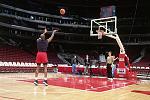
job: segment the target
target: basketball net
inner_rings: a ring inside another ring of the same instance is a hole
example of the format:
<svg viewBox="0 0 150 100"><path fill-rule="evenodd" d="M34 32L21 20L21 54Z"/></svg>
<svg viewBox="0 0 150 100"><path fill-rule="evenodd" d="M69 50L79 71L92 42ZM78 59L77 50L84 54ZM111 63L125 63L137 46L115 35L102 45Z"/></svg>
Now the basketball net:
<svg viewBox="0 0 150 100"><path fill-rule="evenodd" d="M100 31L98 31L98 39L102 39L102 38L105 33Z"/></svg>

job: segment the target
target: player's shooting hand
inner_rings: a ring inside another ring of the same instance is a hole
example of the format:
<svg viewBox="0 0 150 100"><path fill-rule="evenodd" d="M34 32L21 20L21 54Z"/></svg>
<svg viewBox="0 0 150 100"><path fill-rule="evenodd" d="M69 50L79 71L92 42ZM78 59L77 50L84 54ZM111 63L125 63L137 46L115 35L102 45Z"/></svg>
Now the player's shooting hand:
<svg viewBox="0 0 150 100"><path fill-rule="evenodd" d="M54 33L58 31L59 30L53 30Z"/></svg>
<svg viewBox="0 0 150 100"><path fill-rule="evenodd" d="M47 29L45 27L44 32L45 33L47 33Z"/></svg>

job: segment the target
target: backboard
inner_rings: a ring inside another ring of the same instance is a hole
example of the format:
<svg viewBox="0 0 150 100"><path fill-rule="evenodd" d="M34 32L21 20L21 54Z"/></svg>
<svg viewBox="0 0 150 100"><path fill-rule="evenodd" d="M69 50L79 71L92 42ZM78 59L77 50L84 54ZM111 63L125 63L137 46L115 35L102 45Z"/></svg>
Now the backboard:
<svg viewBox="0 0 150 100"><path fill-rule="evenodd" d="M105 29L106 36L107 35L117 34L117 17L115 16L112 17L109 17L96 19L92 19L91 22L90 36L98 36L98 33L95 31L97 30L101 28L101 27Z"/></svg>

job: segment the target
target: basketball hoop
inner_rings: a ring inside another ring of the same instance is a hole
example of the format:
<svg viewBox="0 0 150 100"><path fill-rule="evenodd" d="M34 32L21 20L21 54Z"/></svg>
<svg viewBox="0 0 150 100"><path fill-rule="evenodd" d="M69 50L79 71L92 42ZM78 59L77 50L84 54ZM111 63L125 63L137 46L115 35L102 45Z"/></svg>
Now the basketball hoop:
<svg viewBox="0 0 150 100"><path fill-rule="evenodd" d="M112 17L109 17L97 19L92 19L91 22L90 36L98 36L100 40L104 34L105 35L117 34L117 17L115 16ZM96 33L94 32L95 28L98 28L99 31L102 31L103 29L104 33L105 34L101 33L103 34L100 33L99 35L97 31Z"/></svg>

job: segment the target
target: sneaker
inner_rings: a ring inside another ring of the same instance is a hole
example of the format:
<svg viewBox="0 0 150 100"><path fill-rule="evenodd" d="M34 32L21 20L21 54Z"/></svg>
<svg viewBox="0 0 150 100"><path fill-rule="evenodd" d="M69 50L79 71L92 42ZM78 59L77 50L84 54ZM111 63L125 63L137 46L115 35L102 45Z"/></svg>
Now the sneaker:
<svg viewBox="0 0 150 100"><path fill-rule="evenodd" d="M48 84L47 80L44 80L43 83L45 86L48 86Z"/></svg>
<svg viewBox="0 0 150 100"><path fill-rule="evenodd" d="M38 80L35 80L34 83L35 86L38 86Z"/></svg>

